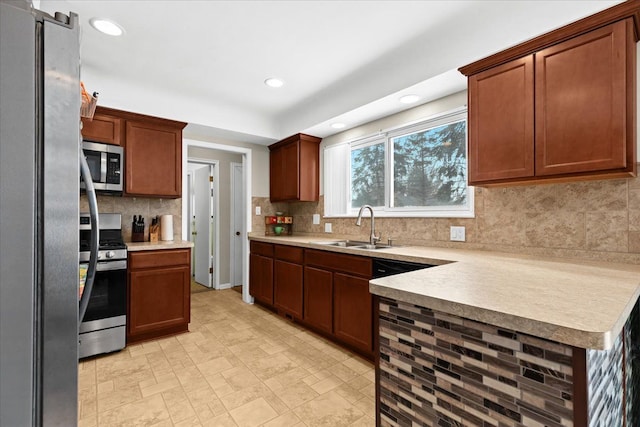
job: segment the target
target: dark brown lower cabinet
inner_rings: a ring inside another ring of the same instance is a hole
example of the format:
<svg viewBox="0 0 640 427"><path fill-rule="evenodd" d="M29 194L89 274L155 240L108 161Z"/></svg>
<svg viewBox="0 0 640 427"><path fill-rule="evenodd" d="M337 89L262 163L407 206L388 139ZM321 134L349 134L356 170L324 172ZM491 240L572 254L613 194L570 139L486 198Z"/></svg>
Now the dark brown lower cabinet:
<svg viewBox="0 0 640 427"><path fill-rule="evenodd" d="M250 256L250 272L249 283L251 295L257 300L266 304L273 305L273 259L264 256L251 253Z"/></svg>
<svg viewBox="0 0 640 427"><path fill-rule="evenodd" d="M373 342L374 308L368 284L372 274L372 258L312 249L306 249L286 245L252 241L250 260L250 292L257 302L276 310L279 314L299 322L371 360L374 358Z"/></svg>
<svg viewBox="0 0 640 427"><path fill-rule="evenodd" d="M190 320L190 249L177 249L171 250L129 252L129 275L127 322L127 342L135 342L187 331Z"/></svg>
<svg viewBox="0 0 640 427"><path fill-rule="evenodd" d="M333 292L333 272L306 266L304 270L304 321L310 325L321 330L329 333L333 333L333 318L332 314Z"/></svg>
<svg viewBox="0 0 640 427"><path fill-rule="evenodd" d="M274 306L285 314L301 320L303 316L303 269L302 265L280 260L275 260L274 265Z"/></svg>
<svg viewBox="0 0 640 427"><path fill-rule="evenodd" d="M303 248L281 245L274 245L274 306L286 316L292 317L298 319L302 319L303 315Z"/></svg>
<svg viewBox="0 0 640 427"><path fill-rule="evenodd" d="M372 297L369 291L369 279L339 273L335 273L333 282L334 294L334 335L340 340L367 353L373 352Z"/></svg>

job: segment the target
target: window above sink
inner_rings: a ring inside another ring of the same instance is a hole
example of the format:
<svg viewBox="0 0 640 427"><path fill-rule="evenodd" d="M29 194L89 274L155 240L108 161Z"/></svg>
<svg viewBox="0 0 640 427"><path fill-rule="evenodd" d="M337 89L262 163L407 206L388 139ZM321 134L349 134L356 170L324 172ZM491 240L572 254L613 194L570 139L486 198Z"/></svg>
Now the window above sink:
<svg viewBox="0 0 640 427"><path fill-rule="evenodd" d="M325 217L355 217L359 206L366 204L373 206L376 217L474 217L473 188L467 185L466 108L462 107L424 120L383 131L368 137L326 147L323 152Z"/></svg>

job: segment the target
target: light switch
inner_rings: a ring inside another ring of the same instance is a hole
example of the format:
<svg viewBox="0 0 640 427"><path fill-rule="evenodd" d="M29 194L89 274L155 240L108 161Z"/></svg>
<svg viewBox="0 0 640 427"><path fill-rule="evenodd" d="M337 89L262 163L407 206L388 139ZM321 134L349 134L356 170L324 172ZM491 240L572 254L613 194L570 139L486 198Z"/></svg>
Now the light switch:
<svg viewBox="0 0 640 427"><path fill-rule="evenodd" d="M313 214L313 224L315 225L319 225L320 223L320 215L318 214Z"/></svg>
<svg viewBox="0 0 640 427"><path fill-rule="evenodd" d="M332 233L332 224L330 223L325 223L325 233Z"/></svg>
<svg viewBox="0 0 640 427"><path fill-rule="evenodd" d="M257 216L261 215L261 208L260 206L256 206L255 209L255 215Z"/></svg>
<svg viewBox="0 0 640 427"><path fill-rule="evenodd" d="M460 241L464 242L465 240L465 227L463 226L451 226L450 229L450 240L453 241Z"/></svg>

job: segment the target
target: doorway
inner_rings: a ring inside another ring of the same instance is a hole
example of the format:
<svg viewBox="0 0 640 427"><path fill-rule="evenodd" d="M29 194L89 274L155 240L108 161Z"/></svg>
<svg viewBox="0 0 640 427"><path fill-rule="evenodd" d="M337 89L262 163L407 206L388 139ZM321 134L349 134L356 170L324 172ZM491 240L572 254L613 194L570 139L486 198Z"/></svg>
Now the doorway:
<svg viewBox="0 0 640 427"><path fill-rule="evenodd" d="M230 165L231 183L231 201L230 205L231 211L231 237L230 246L231 250L230 265L231 287L242 286L242 240L246 233L244 232L245 220L245 210L242 191L242 182L243 172L241 163L232 162Z"/></svg>
<svg viewBox="0 0 640 427"><path fill-rule="evenodd" d="M219 204L218 166L217 162L204 159L189 159L188 166L188 184L189 204L188 215L189 221L188 230L190 239L194 245L192 252L192 274L196 282L209 288L219 288L219 222L218 218Z"/></svg>
<svg viewBox="0 0 640 427"><path fill-rule="evenodd" d="M251 216L249 211L251 207L252 152L250 148L211 142L191 140L184 138L183 143L183 194L188 194L187 164L191 151L196 151L200 154L192 154L192 157L208 157L204 153L216 151L220 153L237 156L231 161L242 165L241 172L242 177L239 191L233 191L238 194L242 201L242 209L244 213L241 219L244 223L237 240L240 251L240 275L236 269L235 275L241 277L240 283L248 285L249 269L249 247L247 235L251 230ZM188 212L188 198L182 198L182 221L183 239L187 240L187 234L191 217ZM231 223L226 227L219 226L218 241L225 242L226 251L231 258L230 248L231 236L223 236L223 231L231 232ZM218 218L231 213L232 200L227 203L220 202L221 208L218 212ZM247 303L253 303L253 298L249 293L249 286L242 286L242 300ZM219 168L220 179L231 180L231 171L225 171ZM218 282L219 289L230 287L232 282L230 278ZM223 265L223 260L218 262L218 272ZM223 252L221 248L216 248L218 255ZM230 268L230 261L224 261L225 265ZM235 253L232 258L237 259ZM238 281L235 277L232 281ZM236 178L236 188L238 183Z"/></svg>

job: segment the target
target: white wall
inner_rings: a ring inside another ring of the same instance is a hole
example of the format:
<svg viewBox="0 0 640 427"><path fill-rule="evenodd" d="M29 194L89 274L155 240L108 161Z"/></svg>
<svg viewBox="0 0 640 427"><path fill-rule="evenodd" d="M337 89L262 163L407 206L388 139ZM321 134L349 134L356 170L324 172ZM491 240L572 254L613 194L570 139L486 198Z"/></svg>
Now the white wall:
<svg viewBox="0 0 640 427"><path fill-rule="evenodd" d="M267 146L248 143L224 140L204 135L194 134L187 132L185 127L185 131L182 138L194 140L247 148L251 149L252 153L251 195L255 197L269 197L269 151Z"/></svg>

